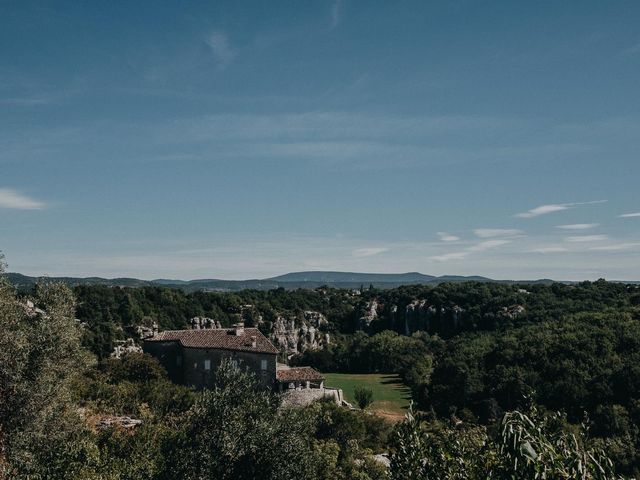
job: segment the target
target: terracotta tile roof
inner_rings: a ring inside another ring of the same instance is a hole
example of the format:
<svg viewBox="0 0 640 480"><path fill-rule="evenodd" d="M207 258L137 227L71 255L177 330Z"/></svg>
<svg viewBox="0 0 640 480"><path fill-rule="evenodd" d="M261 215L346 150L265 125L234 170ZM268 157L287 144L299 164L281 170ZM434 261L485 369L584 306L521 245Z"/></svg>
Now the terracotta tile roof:
<svg viewBox="0 0 640 480"><path fill-rule="evenodd" d="M293 367L295 368L281 369L276 371L276 379L281 382L304 381L321 381L325 379L323 375L312 367Z"/></svg>
<svg viewBox="0 0 640 480"><path fill-rule="evenodd" d="M280 351L256 328L244 328L244 332L240 335L235 335L235 329L225 329L183 330L163 331L144 341L147 342L157 342L176 341L186 348L204 348L234 350L243 351L276 354ZM255 347L252 346L252 337L255 337L256 343Z"/></svg>

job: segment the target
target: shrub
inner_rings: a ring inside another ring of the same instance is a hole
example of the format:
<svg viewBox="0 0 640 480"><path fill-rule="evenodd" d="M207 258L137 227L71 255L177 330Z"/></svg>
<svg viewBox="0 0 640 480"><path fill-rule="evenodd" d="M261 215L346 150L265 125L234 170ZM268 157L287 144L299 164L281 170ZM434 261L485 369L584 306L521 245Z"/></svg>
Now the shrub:
<svg viewBox="0 0 640 480"><path fill-rule="evenodd" d="M357 386L354 391L354 396L358 405L360 409L365 410L369 406L370 406L373 401L373 391L367 387Z"/></svg>

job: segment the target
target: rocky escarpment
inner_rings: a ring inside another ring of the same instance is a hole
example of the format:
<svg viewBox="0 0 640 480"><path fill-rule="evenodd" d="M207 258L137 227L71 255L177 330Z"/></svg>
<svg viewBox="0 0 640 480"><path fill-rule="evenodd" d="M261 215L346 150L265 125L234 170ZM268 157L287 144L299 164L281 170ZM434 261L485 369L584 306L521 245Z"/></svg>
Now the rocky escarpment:
<svg viewBox="0 0 640 480"><path fill-rule="evenodd" d="M325 348L330 344L330 335L321 330L329 323L323 314L313 311L306 311L298 316L294 316L278 315L271 327L269 337L275 346L288 356L294 355L309 350L315 350Z"/></svg>
<svg viewBox="0 0 640 480"><path fill-rule="evenodd" d="M409 336L415 331L442 332L450 332L455 331L466 321L475 324L489 321L493 318L506 318L512 321L525 313L525 307L518 304L504 306L493 312L485 312L481 314L469 312L457 305L438 306L433 304L427 299L414 299L403 306L394 304L390 305L385 305L376 299L361 303L358 318L359 327L364 330L377 331L387 328Z"/></svg>
<svg viewBox="0 0 640 480"><path fill-rule="evenodd" d="M150 325L140 325L127 329L128 335L132 335L122 340L116 340L114 343L114 348L110 355L111 357L119 359L131 353L142 353L143 351L141 345L142 340L152 337L159 332L157 323L154 322Z"/></svg>
<svg viewBox="0 0 640 480"><path fill-rule="evenodd" d="M379 305L378 301L375 299L365 303L362 309L361 314L359 318L360 328L369 328L372 322L376 321L379 317L378 312Z"/></svg>
<svg viewBox="0 0 640 480"><path fill-rule="evenodd" d="M413 331L424 330L430 331L433 327L435 322L439 322L446 321L453 329L457 329L460 319L465 310L456 305L449 307L437 307L428 303L427 300L415 300L411 302L405 307L403 327L404 333L409 336Z"/></svg>
<svg viewBox="0 0 640 480"><path fill-rule="evenodd" d="M217 320L206 317L193 317L190 321L190 325L191 329L197 330L208 329L218 329L222 328L221 321Z"/></svg>

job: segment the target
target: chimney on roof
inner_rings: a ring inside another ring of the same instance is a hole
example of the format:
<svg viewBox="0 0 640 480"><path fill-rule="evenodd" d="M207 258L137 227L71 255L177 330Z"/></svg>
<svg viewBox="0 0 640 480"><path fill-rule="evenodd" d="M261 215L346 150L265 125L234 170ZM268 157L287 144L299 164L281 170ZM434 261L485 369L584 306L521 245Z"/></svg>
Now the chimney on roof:
<svg viewBox="0 0 640 480"><path fill-rule="evenodd" d="M234 332L236 336L242 336L244 333L244 323L242 322L240 322L233 325L234 329Z"/></svg>
<svg viewBox="0 0 640 480"><path fill-rule="evenodd" d="M254 334L254 336L251 336L251 346L252 348L256 348L257 346L257 338Z"/></svg>

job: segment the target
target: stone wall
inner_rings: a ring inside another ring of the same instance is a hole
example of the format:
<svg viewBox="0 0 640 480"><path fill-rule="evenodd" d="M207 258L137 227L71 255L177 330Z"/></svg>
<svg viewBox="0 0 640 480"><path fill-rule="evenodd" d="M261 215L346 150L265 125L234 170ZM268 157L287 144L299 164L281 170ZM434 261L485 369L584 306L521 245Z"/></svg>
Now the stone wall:
<svg viewBox="0 0 640 480"><path fill-rule="evenodd" d="M282 393L282 407L306 406L314 402L328 397L333 399L337 405L342 405L344 399L342 389L326 388L312 388L296 390L294 389L287 390Z"/></svg>
<svg viewBox="0 0 640 480"><path fill-rule="evenodd" d="M185 384L194 386L198 388L209 387L213 385L214 373L224 359L230 359L237 362L238 366L242 369L246 368L256 374L260 381L265 387L272 388L275 382L276 374L276 354L215 349L193 348L184 348L182 360ZM267 365L267 370L261 370L261 361L266 359ZM205 370L205 360L210 360L210 370Z"/></svg>

